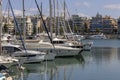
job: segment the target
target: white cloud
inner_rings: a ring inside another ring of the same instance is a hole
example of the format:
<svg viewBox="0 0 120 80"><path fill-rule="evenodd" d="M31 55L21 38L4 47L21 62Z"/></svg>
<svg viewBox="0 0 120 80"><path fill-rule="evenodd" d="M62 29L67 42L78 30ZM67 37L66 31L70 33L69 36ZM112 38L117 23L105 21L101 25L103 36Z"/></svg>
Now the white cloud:
<svg viewBox="0 0 120 80"><path fill-rule="evenodd" d="M25 15L31 15L37 12L38 11L36 7L36 10L35 8L31 8L27 11L26 9L25 11ZM15 16L22 16L23 15L23 11L21 10L14 9L13 11L14 11ZM8 11L3 11L3 15L6 16L8 15ZM10 10L10 15L12 15L11 11Z"/></svg>
<svg viewBox="0 0 120 80"><path fill-rule="evenodd" d="M18 10L14 9L14 13L17 17L18 16L22 15L22 11L20 10Z"/></svg>
<svg viewBox="0 0 120 80"><path fill-rule="evenodd" d="M77 2L76 1L75 6L81 7L80 6L90 7L90 4L87 2L79 3L81 2Z"/></svg>
<svg viewBox="0 0 120 80"><path fill-rule="evenodd" d="M15 10L13 10L16 17L17 16L21 16L22 15L22 11L20 10L13 9ZM8 11L3 11L3 15L6 16L8 15ZM10 10L10 14L13 14L11 12Z"/></svg>
<svg viewBox="0 0 120 80"><path fill-rule="evenodd" d="M3 11L2 14L4 15L8 15L8 12L7 11Z"/></svg>
<svg viewBox="0 0 120 80"><path fill-rule="evenodd" d="M36 8L31 8L27 11L34 12L38 11L38 9Z"/></svg>
<svg viewBox="0 0 120 80"><path fill-rule="evenodd" d="M104 8L112 10L120 10L120 4L113 4L109 5L105 5Z"/></svg>
<svg viewBox="0 0 120 80"><path fill-rule="evenodd" d="M77 14L81 17L83 17L92 18L90 16L83 13L79 13Z"/></svg>
<svg viewBox="0 0 120 80"><path fill-rule="evenodd" d="M26 16L27 15L31 15L37 12L39 10L36 8L30 8L30 9L25 11Z"/></svg>
<svg viewBox="0 0 120 80"><path fill-rule="evenodd" d="M83 2L83 5L89 7L91 5L87 2Z"/></svg>

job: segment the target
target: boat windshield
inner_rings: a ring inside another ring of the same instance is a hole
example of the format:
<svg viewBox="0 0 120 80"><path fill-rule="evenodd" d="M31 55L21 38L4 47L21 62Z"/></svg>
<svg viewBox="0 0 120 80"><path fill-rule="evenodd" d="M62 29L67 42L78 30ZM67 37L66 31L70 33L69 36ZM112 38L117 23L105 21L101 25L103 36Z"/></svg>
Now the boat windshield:
<svg viewBox="0 0 120 80"><path fill-rule="evenodd" d="M5 50L10 53L18 51L21 51L21 48L19 47L7 46L3 46L2 49Z"/></svg>

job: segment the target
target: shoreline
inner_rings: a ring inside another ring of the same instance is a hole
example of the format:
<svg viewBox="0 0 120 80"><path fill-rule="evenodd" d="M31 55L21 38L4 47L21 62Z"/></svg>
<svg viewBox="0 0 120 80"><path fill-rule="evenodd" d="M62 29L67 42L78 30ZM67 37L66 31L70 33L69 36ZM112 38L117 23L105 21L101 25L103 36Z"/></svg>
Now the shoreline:
<svg viewBox="0 0 120 80"><path fill-rule="evenodd" d="M107 38L108 39L120 39L120 35L118 34L104 34ZM83 34L83 36L85 36L86 40L89 36L93 35L97 35L95 34ZM82 35L82 34L81 33L81 35Z"/></svg>

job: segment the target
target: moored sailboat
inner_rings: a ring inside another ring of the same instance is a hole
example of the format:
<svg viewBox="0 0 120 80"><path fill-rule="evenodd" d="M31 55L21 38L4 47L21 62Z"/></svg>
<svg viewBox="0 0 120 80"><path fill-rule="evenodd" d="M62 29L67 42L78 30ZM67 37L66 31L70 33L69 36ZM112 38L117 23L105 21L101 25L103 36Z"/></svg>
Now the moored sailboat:
<svg viewBox="0 0 120 80"><path fill-rule="evenodd" d="M15 63L19 61L18 60L10 56L5 56L2 49L2 39L1 41L2 37L1 38L2 34L2 0L0 0L0 65L5 65L3 66L9 67L14 64L17 64Z"/></svg>
<svg viewBox="0 0 120 80"><path fill-rule="evenodd" d="M40 62L44 60L48 60L52 59L53 60L55 56L54 56L51 58L48 57L45 52L43 52L32 50L26 50L26 46L24 42L25 40L26 39L23 40L21 35L21 31L20 30L17 22L14 14L12 6L10 0L9 0L9 4L13 15L16 26L20 34L21 42L22 42L23 50L19 50L13 53L13 56L19 59L21 59L19 60L24 62L22 63L27 63L36 62ZM24 2L24 0L23 0L23 4ZM25 39L25 36L24 37ZM46 58L46 56L47 56L47 57Z"/></svg>
<svg viewBox="0 0 120 80"><path fill-rule="evenodd" d="M46 44L46 42L42 42L38 44L40 45L40 47L36 46L37 48L36 48L37 50L45 50L45 49L49 51L51 51L52 50L54 52L54 54L56 54L56 57L60 56L59 57L62 56L63 57L63 56L73 56L79 53L80 49L72 48L71 47L67 47L67 46L61 46L59 45L59 46L57 46L53 44L53 36L52 35L53 34L52 31L51 31L51 36L50 36L45 23L45 21L43 20L42 13L41 13L41 10L39 8L37 1L35 0L36 6L37 6L41 18L43 22L44 28L45 28L46 32L48 34L48 37L49 37L51 44L51 45L47 46L47 48L46 47L43 47L41 48L41 44L45 43ZM51 6L52 6L50 1L50 9L51 9ZM52 13L51 13L51 10L50 10L50 17ZM33 48L35 49L34 47ZM52 26L51 27L52 28ZM51 21L51 20L50 20ZM50 22L51 23L51 22ZM51 30L52 30L52 29ZM49 43L48 43L49 44ZM32 44L31 44L32 45Z"/></svg>

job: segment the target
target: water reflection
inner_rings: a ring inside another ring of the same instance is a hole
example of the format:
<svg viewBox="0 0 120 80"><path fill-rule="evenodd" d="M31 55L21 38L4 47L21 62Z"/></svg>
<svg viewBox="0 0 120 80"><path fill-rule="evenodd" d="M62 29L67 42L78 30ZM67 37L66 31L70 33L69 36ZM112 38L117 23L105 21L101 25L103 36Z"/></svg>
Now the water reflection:
<svg viewBox="0 0 120 80"><path fill-rule="evenodd" d="M120 59L120 48L117 48L117 55L119 61Z"/></svg>
<svg viewBox="0 0 120 80"><path fill-rule="evenodd" d="M120 77L118 74L120 74L119 65L120 67L120 50L119 48L115 48L99 47L96 47L92 48L91 52L87 53L83 52L82 54L85 60L84 68L80 70L83 70L78 73L82 76L79 77L80 80L118 80Z"/></svg>
<svg viewBox="0 0 120 80"><path fill-rule="evenodd" d="M97 65L98 64L104 61L105 62L109 62L111 59L113 53L114 55L113 48L110 49L109 47L109 51L107 48L96 48L92 50L93 60L96 61Z"/></svg>
<svg viewBox="0 0 120 80"><path fill-rule="evenodd" d="M117 74L120 74L119 65L120 67L120 48L115 48L99 47L95 47L89 52L85 51L75 57L67 58L58 58L53 61L45 62L34 64L26 64L23 66L27 68L22 72L17 71L15 72L19 72L15 75L14 76L16 77L15 80L119 80L120 78L120 76Z"/></svg>
<svg viewBox="0 0 120 80"><path fill-rule="evenodd" d="M93 60L94 61L95 61L99 64L101 62L110 62L117 59L117 58L119 54L118 50L120 49L116 48L105 48L107 47L102 48L96 47L98 48L93 48L91 52L91 53Z"/></svg>
<svg viewBox="0 0 120 80"><path fill-rule="evenodd" d="M17 72L19 72L15 75L15 77L16 75L15 80L70 80L70 77L72 77L73 73L76 68L77 67L84 63L84 60L81 54L74 57L68 58L58 58L53 61L44 62L32 64L26 64L22 65L26 68L23 72L15 71Z"/></svg>

